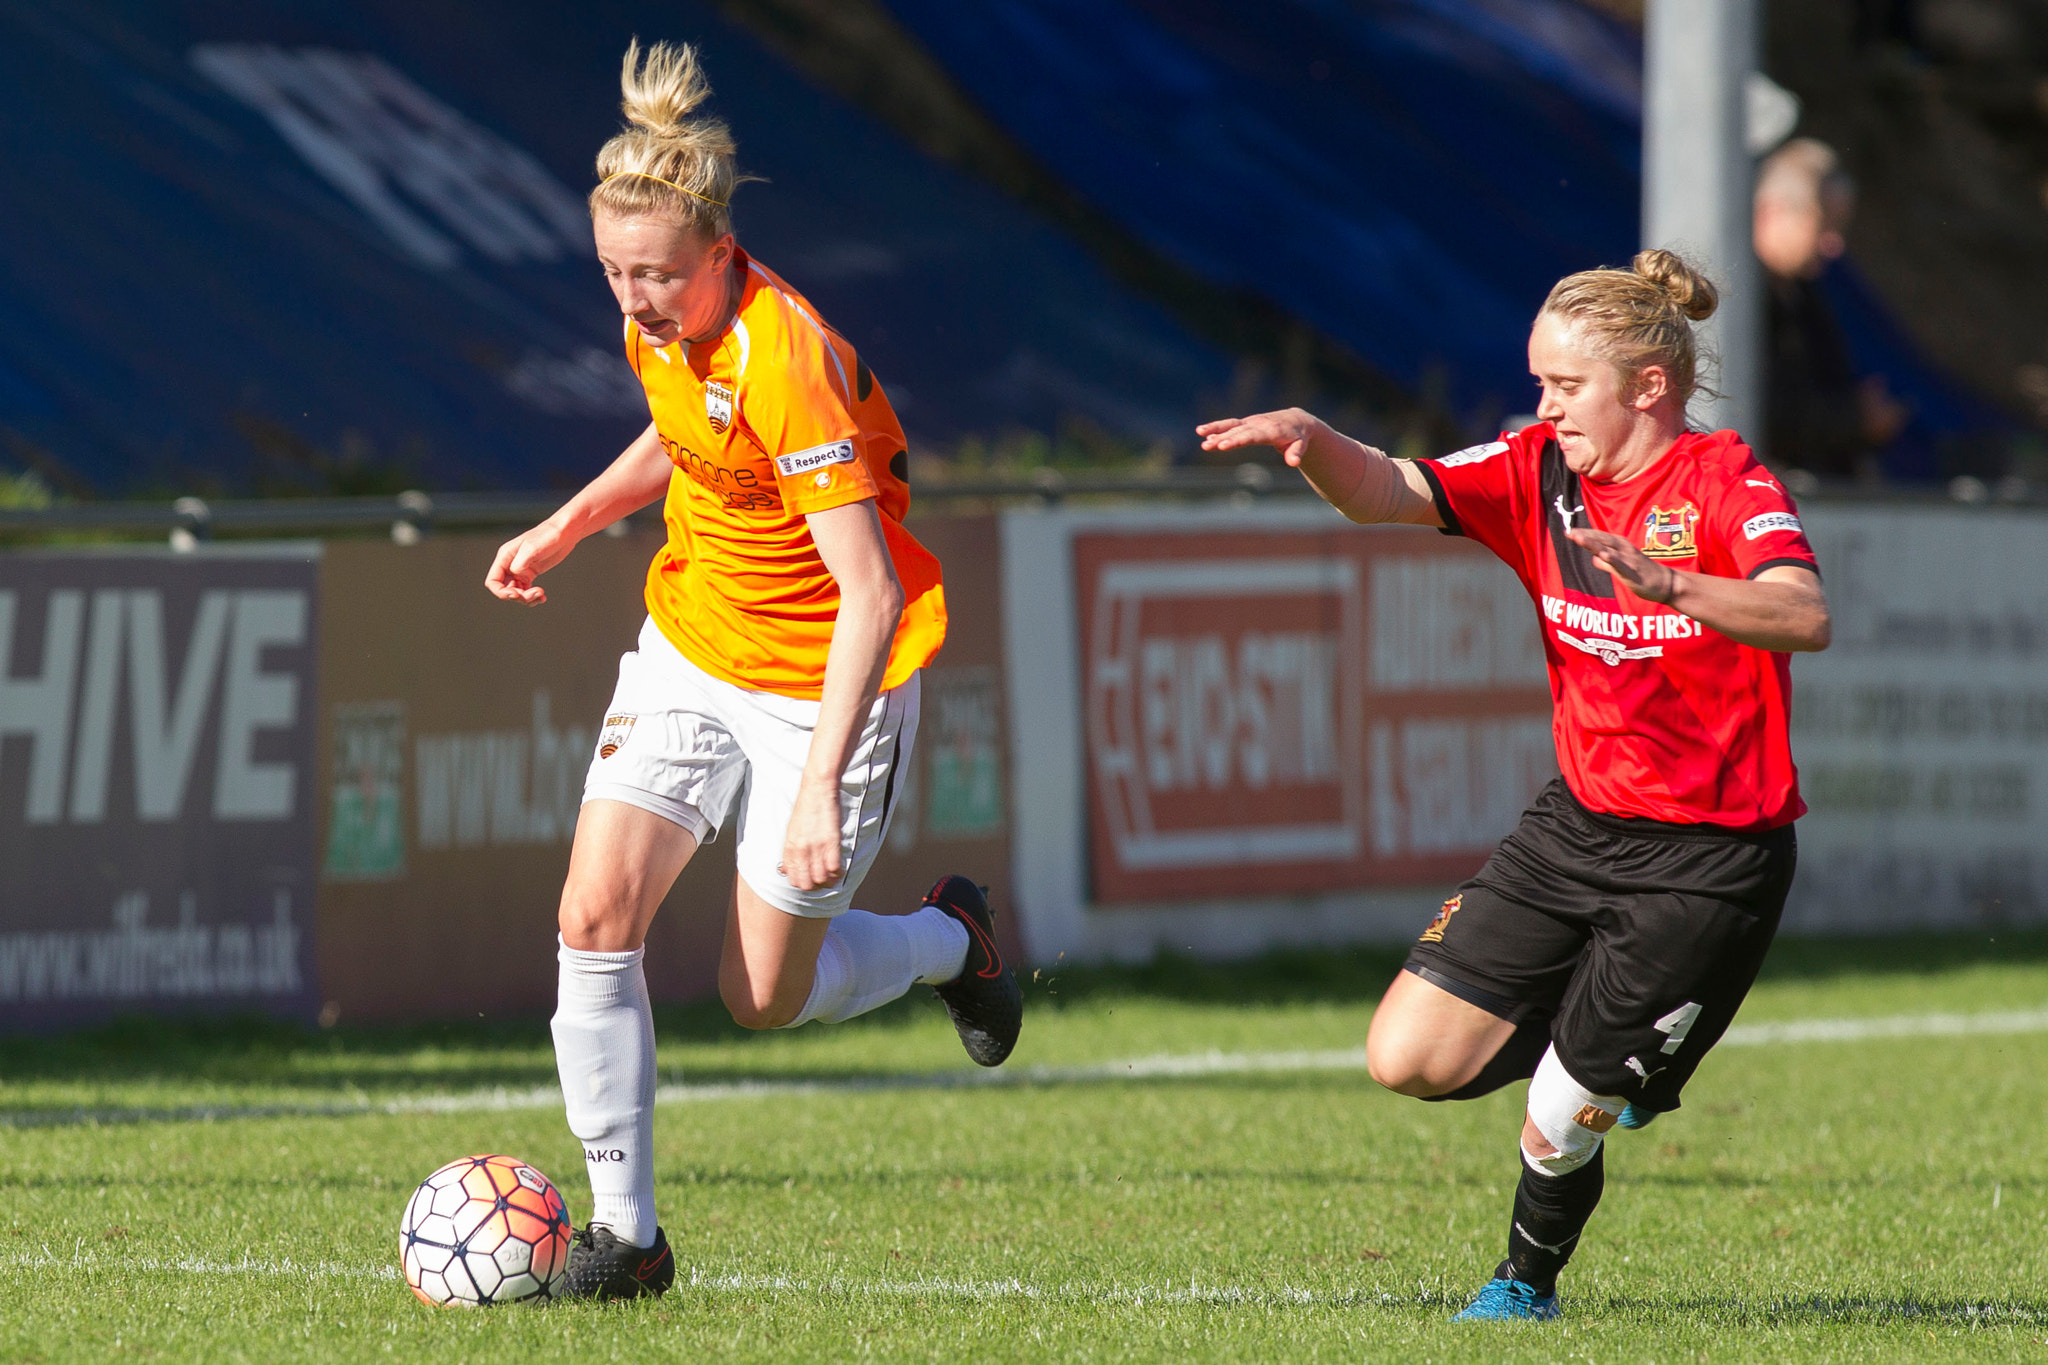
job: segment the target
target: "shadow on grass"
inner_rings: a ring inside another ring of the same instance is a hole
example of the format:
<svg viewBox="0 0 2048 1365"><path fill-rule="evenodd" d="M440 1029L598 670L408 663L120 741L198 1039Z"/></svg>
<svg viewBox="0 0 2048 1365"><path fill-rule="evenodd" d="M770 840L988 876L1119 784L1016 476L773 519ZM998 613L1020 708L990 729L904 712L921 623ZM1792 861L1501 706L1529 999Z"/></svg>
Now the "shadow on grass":
<svg viewBox="0 0 2048 1365"><path fill-rule="evenodd" d="M1783 936L1774 945L1761 973L1761 980L1825 979L1851 975L1933 975L1986 964L2033 965L2048 963L2048 928L1976 930L1945 933L1921 932L1879 936L1836 938Z"/></svg>
<svg viewBox="0 0 2048 1365"><path fill-rule="evenodd" d="M0 1083L41 1081L110 1082L156 1079L342 1090L403 1084L419 1088L529 1087L553 1080L551 1037L544 1017L514 1018L396 1026L344 1026L328 1030L258 1018L162 1020L136 1017L65 1035L13 1037L0 1052ZM1025 973L1025 991L1032 1010L1084 1009L1123 999L1148 999L1189 1005L1256 1008L1306 1004L1371 1005L1401 968L1406 946L1279 950L1246 961L1215 963L1167 953L1144 965L1053 965ZM1781 938L1763 969L1764 980L1824 979L1858 974L1927 976L1984 964L2048 964L2048 930L2032 929L1838 939ZM656 1007L657 1035L666 1044L734 1043L755 1037L733 1023L718 1001ZM929 1022L934 1008L926 992L917 991L843 1028L895 1030ZM748 1072L797 1078L771 1065ZM697 1069L702 1075L737 1074L713 1067Z"/></svg>
<svg viewBox="0 0 2048 1365"><path fill-rule="evenodd" d="M1763 1300L1574 1295L1568 1287L1563 1294L1567 1328L1614 1325L1602 1319L1632 1318L1639 1327L1674 1322L1695 1328L1703 1324L1749 1329L1825 1325L1991 1328L2048 1324L2048 1305L2018 1299L1903 1298L1837 1295ZM1146 1287L1025 1286L1012 1281L987 1285L912 1282L887 1287L898 1293L971 1298L1014 1296L1036 1302L1072 1302L1160 1309L1204 1305L1310 1312L1337 1309L1422 1310L1445 1320L1471 1302L1471 1292L1442 1286L1403 1292L1357 1290L1323 1293L1280 1286L1231 1286L1157 1285ZM870 1283L828 1280L801 1286L805 1294L821 1297L868 1297L878 1288ZM1444 1325L1460 1337L1483 1341L1487 1332L1556 1331L1525 1322ZM752 1286L735 1286L741 1293L760 1292Z"/></svg>
<svg viewBox="0 0 2048 1365"><path fill-rule="evenodd" d="M1040 1007L1087 1003L1105 997L1145 997L1195 1004L1263 1006L1312 1003L1375 1004L1406 959L1407 945L1279 950L1247 961L1216 963L1168 953L1140 966L1060 966L1036 969L1026 986ZM1825 938L1787 935L1775 942L1760 979L1792 981L1859 975L1934 975L1986 964L2020 965L2048 964L2048 928Z"/></svg>
<svg viewBox="0 0 2048 1365"><path fill-rule="evenodd" d="M63 1035L15 1037L0 1052L0 1082L169 1078L344 1087L410 1079L415 1085L530 1085L553 1079L552 1043L545 1018L476 1019L405 1026L347 1025L325 1030L258 1017L169 1019L134 1017ZM1376 1000L1403 960L1401 950L1366 948L1275 953L1244 962L1212 963L1168 955L1141 966L1054 967L1024 974L1030 1009L1061 1009L1113 998L1152 998L1188 1003L1253 1007L1305 1002L1369 1003ZM657 1037L663 1043L769 1042L734 1024L721 1004L712 1000L655 1007ZM931 1022L936 1008L927 991L914 988L908 996L840 1028L893 1029ZM406 1065L383 1068L346 1063L382 1058L407 1059ZM335 1058L335 1071L323 1075L321 1058ZM504 1056L516 1052L534 1054L530 1062Z"/></svg>
<svg viewBox="0 0 2048 1365"><path fill-rule="evenodd" d="M2009 1298L1968 1299L1943 1296L1920 1297L1843 1294L1822 1294L1757 1301L1704 1298L1643 1298L1628 1296L1573 1296L1566 1291L1567 1315L1582 1317L1605 1314L1677 1316L1689 1321L1745 1326L1792 1326L1810 1323L1833 1325L1936 1325L1981 1328L2014 1325L2034 1327L2048 1324L2048 1304Z"/></svg>
<svg viewBox="0 0 2048 1365"><path fill-rule="evenodd" d="M17 1129L273 1118L315 1118L483 1113L559 1107L560 1099L552 1066L509 1075L478 1070L423 1073L414 1068L388 1074L409 1084L379 1087L363 1082L364 1071L291 1082L292 1095L186 1103L51 1103L30 1098L0 1099L0 1129ZM961 1065L935 1071L886 1071L870 1069L711 1064L692 1066L685 1075L663 1075L661 1085L683 1087L678 1103L705 1103L777 1095L832 1093L849 1097L910 1092L1010 1092L1096 1086L1206 1088L1271 1093L1309 1089L1322 1096L1348 1086L1379 1100L1387 1096L1359 1070L1235 1071L1192 1074L1173 1072L1126 1074L1123 1065L1029 1068L990 1073Z"/></svg>

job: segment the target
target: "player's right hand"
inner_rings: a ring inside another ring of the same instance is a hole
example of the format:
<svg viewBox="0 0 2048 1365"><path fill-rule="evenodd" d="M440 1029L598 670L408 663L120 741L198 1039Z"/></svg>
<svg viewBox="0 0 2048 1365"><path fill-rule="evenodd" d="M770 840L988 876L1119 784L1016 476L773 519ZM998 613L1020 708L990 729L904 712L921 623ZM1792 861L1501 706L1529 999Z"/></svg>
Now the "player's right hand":
<svg viewBox="0 0 2048 1365"><path fill-rule="evenodd" d="M1196 434L1202 437L1202 449L1209 451L1233 450L1253 445L1267 445L1279 448L1288 466L1299 467L1321 420L1299 407L1238 418L1227 418L1202 424L1196 428Z"/></svg>
<svg viewBox="0 0 2048 1365"><path fill-rule="evenodd" d="M546 602L546 592L535 584L538 577L561 562L573 547L573 542L552 524L544 523L503 544L498 551L486 579L486 588L499 599L537 605Z"/></svg>
<svg viewBox="0 0 2048 1365"><path fill-rule="evenodd" d="M842 842L842 813L839 784L835 779L813 780L807 775L801 780L787 828L782 858L777 867L793 887L803 892L836 885L845 871L845 857Z"/></svg>

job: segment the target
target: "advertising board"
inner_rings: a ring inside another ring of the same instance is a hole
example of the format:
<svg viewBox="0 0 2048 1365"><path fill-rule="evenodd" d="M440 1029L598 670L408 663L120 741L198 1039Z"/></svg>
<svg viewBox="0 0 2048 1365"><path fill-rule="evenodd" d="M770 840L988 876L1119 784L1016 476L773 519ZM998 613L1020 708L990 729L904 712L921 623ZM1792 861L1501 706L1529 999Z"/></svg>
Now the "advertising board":
<svg viewBox="0 0 2048 1365"><path fill-rule="evenodd" d="M1078 534L1073 544L1088 741L1091 896L1105 906L1220 894L1253 896L1454 881L1471 871L1555 770L1540 641L1526 595L1512 575L1474 546L1447 538L1363 533L1349 528L1312 534L1290 532Z"/></svg>
<svg viewBox="0 0 2048 1365"><path fill-rule="evenodd" d="M497 601L482 586L498 540L488 536L435 536L411 547L369 540L330 543L323 564L322 701L318 755L323 1005L330 1020L405 1019L543 1012L554 995L555 915L586 771L622 653L631 647L642 617L640 587L653 537L591 538L544 580L550 600L534 608ZM702 991L703 980L691 972L724 907L714 884L660 920L649 960L650 984L665 997Z"/></svg>
<svg viewBox="0 0 2048 1365"><path fill-rule="evenodd" d="M61 1027L137 1012L264 1013L310 1019L319 1006L314 950L313 734L316 701L317 547L245 551L16 554L0 557L0 996L0 1027Z"/></svg>
<svg viewBox="0 0 2048 1365"><path fill-rule="evenodd" d="M1810 813L1798 823L1801 860L1785 923L1791 931L1864 933L1911 927L1995 926L2048 919L2048 599L2048 519L2035 512L1936 507L1890 508L1823 505L1802 510L1824 572L1834 617L1833 644L1824 654L1795 656L1792 743Z"/></svg>
<svg viewBox="0 0 2048 1365"><path fill-rule="evenodd" d="M499 540L483 536L435 536L415 546L337 541L326 554L320 768L322 979L327 1017L356 1020L542 1013L553 1005L556 914L588 768L623 653L632 648L645 613L642 588L655 537L591 537L543 581L550 600L534 608L494 600L481 586ZM855 903L875 912L909 912L941 872L963 872L990 886L1013 948L1016 924L1006 901L1009 861L1001 642L991 518L919 522L914 529L945 563L950 620L947 645L924 676L922 732L896 801L889 837ZM730 827L697 852L658 912L648 939L646 974L656 1000L686 1000L712 995L734 870Z"/></svg>
<svg viewBox="0 0 2048 1365"><path fill-rule="evenodd" d="M544 1012L552 1002L554 918L587 766L622 651L633 645L652 536L592 539L548 579L550 603L531 610L493 601L480 586L495 537L158 552L26 553L0 559L0 1028L65 1026L125 1013L251 1012L360 1020ZM906 911L943 871L990 883L1010 949L1038 961L1405 937L1482 858L1554 767L1535 613L1511 575L1472 545L1407 528L1354 528L1318 506L1101 507L920 520L914 529L946 564L950 637L924 677L924 723L887 842L858 899L865 909ZM2048 624L2035 585L2048 579L2048 518L2015 510L1821 506L1805 512L1836 611L1833 648L1794 660L1793 746L1809 806L1787 929L1823 933L2026 923L2048 914ZM655 920L647 968L658 999L710 994L733 869L727 836L702 849Z"/></svg>
<svg viewBox="0 0 2048 1365"><path fill-rule="evenodd" d="M1222 957L1283 945L1323 945L1413 937L1457 880L1474 870L1555 768L1536 615L1513 575L1473 545L1413 527L1357 527L1317 501L1277 499L1248 504L1082 506L1006 511L1001 524L1003 614L1010 731L1012 875L1031 958L1142 960L1161 950Z"/></svg>

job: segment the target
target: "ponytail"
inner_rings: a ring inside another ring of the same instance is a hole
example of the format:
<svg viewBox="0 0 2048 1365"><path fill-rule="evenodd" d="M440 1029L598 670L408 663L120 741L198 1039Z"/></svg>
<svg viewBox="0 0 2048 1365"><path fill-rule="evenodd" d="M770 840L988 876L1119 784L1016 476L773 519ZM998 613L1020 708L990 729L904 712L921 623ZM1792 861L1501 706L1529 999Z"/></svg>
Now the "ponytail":
<svg viewBox="0 0 2048 1365"><path fill-rule="evenodd" d="M736 171L734 139L723 120L689 115L712 94L695 47L657 42L643 54L636 38L626 50L621 73L622 109L629 125L604 144L595 163L600 182L588 197L593 216L601 211L622 217L655 214L674 219L704 238L714 239L731 231L730 200L737 185L747 178Z"/></svg>

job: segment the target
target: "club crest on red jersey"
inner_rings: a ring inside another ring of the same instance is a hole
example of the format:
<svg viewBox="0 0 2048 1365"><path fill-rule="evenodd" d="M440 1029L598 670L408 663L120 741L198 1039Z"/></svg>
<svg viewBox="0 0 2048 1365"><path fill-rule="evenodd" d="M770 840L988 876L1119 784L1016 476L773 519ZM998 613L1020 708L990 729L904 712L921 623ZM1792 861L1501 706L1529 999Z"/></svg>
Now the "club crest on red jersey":
<svg viewBox="0 0 2048 1365"><path fill-rule="evenodd" d="M1437 914L1419 937L1419 942L1439 943L1443 942L1445 930L1451 918L1462 907L1462 893L1447 899Z"/></svg>
<svg viewBox="0 0 2048 1365"><path fill-rule="evenodd" d="M714 433L722 435L730 424L733 416L733 390L717 381L707 381L704 388L706 413L707 419Z"/></svg>
<svg viewBox="0 0 2048 1365"><path fill-rule="evenodd" d="M1644 517L1643 553L1655 559L1691 558L1698 554L1694 529L1700 516L1694 505L1689 502L1678 508L1669 510L1653 506Z"/></svg>

